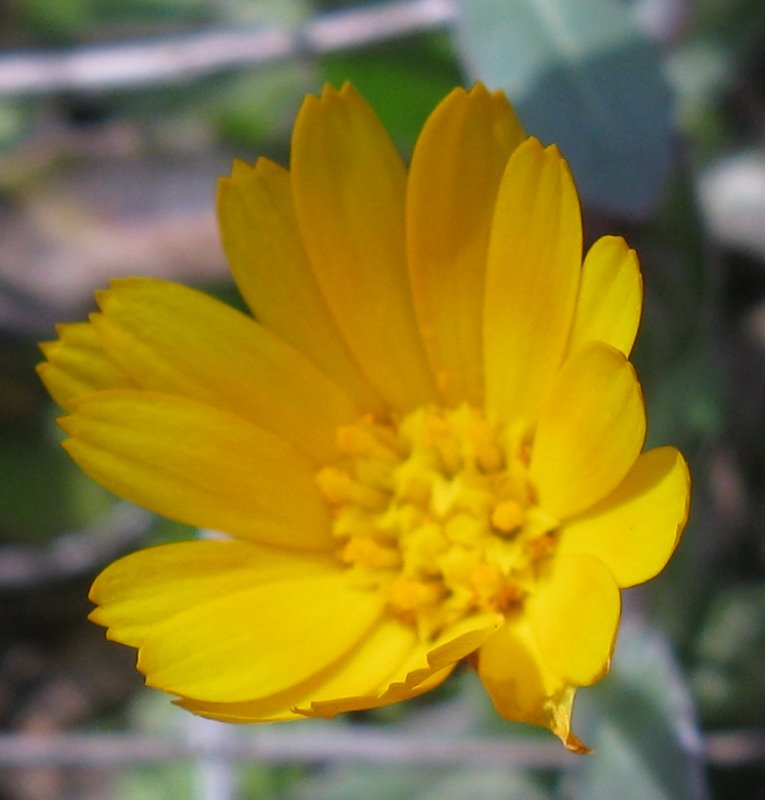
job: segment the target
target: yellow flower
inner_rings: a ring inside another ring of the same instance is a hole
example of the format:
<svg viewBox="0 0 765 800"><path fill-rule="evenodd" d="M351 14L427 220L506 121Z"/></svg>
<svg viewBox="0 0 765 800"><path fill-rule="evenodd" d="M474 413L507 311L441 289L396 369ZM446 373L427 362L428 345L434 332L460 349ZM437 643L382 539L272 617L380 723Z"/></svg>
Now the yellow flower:
<svg viewBox="0 0 765 800"><path fill-rule="evenodd" d="M135 648L147 684L179 697L178 704L199 715L239 722L325 717L411 698L438 685L465 658L474 666L500 714L549 728L573 750L585 750L569 726L575 689L595 682L608 671L620 613L620 589L656 576L673 552L688 513L689 477L683 457L669 446L642 453L646 420L639 382L628 359L640 317L642 288L637 258L620 237L602 237L583 258L580 208L569 170L556 149L527 137L504 96L478 87L449 93L426 122L408 172L372 110L351 86L306 98L294 128L290 172L262 158L252 167L239 162L219 186L218 205L224 249L254 320L195 290L160 280L131 278L114 281L87 323L60 326L58 340L44 345L43 381L69 415L62 420L68 452L88 474L118 495L190 525L223 531L229 538L158 546L129 556L108 567L92 585L93 620L108 628L108 637Z"/></svg>

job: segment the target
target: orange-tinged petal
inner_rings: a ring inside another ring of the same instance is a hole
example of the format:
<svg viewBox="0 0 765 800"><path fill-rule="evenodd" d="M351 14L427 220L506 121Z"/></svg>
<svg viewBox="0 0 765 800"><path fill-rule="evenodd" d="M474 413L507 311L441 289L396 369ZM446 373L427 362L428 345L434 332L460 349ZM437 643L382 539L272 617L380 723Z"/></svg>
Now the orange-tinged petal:
<svg viewBox="0 0 765 800"><path fill-rule="evenodd" d="M540 505L549 513L562 519L588 508L604 497L618 485L632 467L641 449L645 435L645 414L640 387L633 368L622 353L604 343L594 342L576 352L559 372L543 407L533 447L530 472L537 489Z"/></svg>
<svg viewBox="0 0 765 800"><path fill-rule="evenodd" d="M263 698L288 689L312 677L352 650L381 618L384 601L378 593L354 588L343 571L333 573L301 576L256 586L213 600L180 613L154 628L139 651L138 668L146 677L147 685L192 699L210 702L237 702Z"/></svg>
<svg viewBox="0 0 765 800"><path fill-rule="evenodd" d="M573 708L574 687L569 686L547 666L531 633L526 619L522 616L512 618L480 648L478 655L478 674L499 714L512 721L521 721L545 727L555 733L568 748L576 752L589 752L587 747L571 732L571 716Z"/></svg>
<svg viewBox="0 0 765 800"><path fill-rule="evenodd" d="M688 516L690 489L690 475L683 456L672 447L661 447L642 454L619 486L596 506L565 524L559 534L558 553L580 553L596 557L608 566L620 587L628 587L650 579L661 571L676 547Z"/></svg>
<svg viewBox="0 0 765 800"><path fill-rule="evenodd" d="M106 352L143 389L189 397L241 416L295 444L309 456L321 461L333 458L336 451L335 430L341 425L357 419L360 412L337 386L287 344L247 316L201 292L171 282L142 278L114 280L111 290L97 295L102 312L92 316L92 323Z"/></svg>
<svg viewBox="0 0 765 800"><path fill-rule="evenodd" d="M302 242L294 209L289 173L269 160L260 158L254 167L236 161L230 178L221 178L218 184L217 209L222 241L234 278L243 296L258 320L301 353L346 391L359 407L368 412L381 412L382 401L363 375L329 313L313 274Z"/></svg>
<svg viewBox="0 0 765 800"><path fill-rule="evenodd" d="M577 554L555 555L547 564L532 595L525 603L532 634L543 659L554 673L565 683L580 686L592 684L608 672L620 615L620 594L613 576L608 567L596 558Z"/></svg>
<svg viewBox="0 0 765 800"><path fill-rule="evenodd" d="M310 716L330 717L345 712L376 707L402 701L418 695L435 687L447 677L459 661L476 651L502 625L502 617L498 614L482 614L464 619L444 630L434 642L420 642L376 694L342 697L331 700L312 702L310 707L298 709L303 713Z"/></svg>
<svg viewBox="0 0 765 800"><path fill-rule="evenodd" d="M360 365L374 385L394 408L407 410L434 400L434 387L415 320L407 274L404 235L405 168L385 130L366 102L348 83L339 92L327 86L320 99L307 97L296 120L292 143L291 169L295 206L306 250L321 290L336 321Z"/></svg>
<svg viewBox="0 0 765 800"><path fill-rule="evenodd" d="M565 351L574 310L581 269L582 236L579 203L568 166L553 146L544 150L536 139L530 138L517 147L510 158L500 184L490 237L486 278L483 333L486 406L491 416L509 425L518 422L533 423L537 417L541 401L558 369Z"/></svg>
<svg viewBox="0 0 765 800"><path fill-rule="evenodd" d="M526 136L505 95L499 92L490 93L479 83L469 93L460 88L454 90L439 104L427 120L414 151L409 175L407 199L407 245L412 292L421 334L440 393L447 405L467 400L479 406L483 402L482 347L482 319L485 269L490 227L499 183L511 153Z"/></svg>
<svg viewBox="0 0 765 800"><path fill-rule="evenodd" d="M232 704L220 703L204 703L183 698L179 703L185 708L203 716L237 722L297 719L306 717L295 709L339 697L376 695L380 686L385 685L416 646L416 635L412 627L392 617L384 617L365 638L358 643L350 653L306 681L280 693L261 699Z"/></svg>
<svg viewBox="0 0 765 800"><path fill-rule="evenodd" d="M135 384L124 372L104 351L92 326L87 323L57 325L58 340L45 342L40 345L47 362L38 365L38 373L55 402L65 410L70 410L72 402L81 396L94 391L115 388L132 388Z"/></svg>
<svg viewBox="0 0 765 800"><path fill-rule="evenodd" d="M107 628L107 638L135 647L142 644L152 628L173 616L215 598L257 585L293 577L337 570L335 558L314 553L307 554L236 540L197 540L156 546L130 554L109 565L95 580L90 592L90 600L98 606L90 615L91 620Z"/></svg>
<svg viewBox="0 0 765 800"><path fill-rule="evenodd" d="M74 415L61 419L61 425L71 438L63 445L83 470L110 491L160 514L197 527L217 529L242 538L283 547L322 549L332 545L328 509L314 482L312 466L286 442L240 418L190 399L122 389L88 395L77 403Z"/></svg>
<svg viewBox="0 0 765 800"><path fill-rule="evenodd" d="M595 242L586 255L583 267L580 288L568 350L573 351L592 340L600 340L629 355L636 336L641 316L643 289L639 263L635 251L629 248L621 237L605 236Z"/></svg>

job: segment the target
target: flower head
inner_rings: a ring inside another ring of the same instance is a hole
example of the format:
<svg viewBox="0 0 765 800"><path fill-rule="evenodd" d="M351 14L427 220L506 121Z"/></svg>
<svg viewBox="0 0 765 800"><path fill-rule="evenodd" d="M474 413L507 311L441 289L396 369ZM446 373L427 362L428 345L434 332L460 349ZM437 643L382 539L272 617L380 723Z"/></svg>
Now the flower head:
<svg viewBox="0 0 765 800"><path fill-rule="evenodd" d="M504 96L479 86L449 93L426 122L408 171L371 109L351 86L306 98L295 125L289 172L262 158L252 167L239 162L219 186L218 205L224 248L252 318L190 288L159 280L131 278L114 281L87 323L60 326L58 341L45 344L41 378L69 415L62 420L68 452L89 475L117 494L182 522L227 533L227 538L163 545L130 555L107 568L92 585L93 620L108 628L108 637L134 647L148 684L178 697L179 705L203 716L239 722L323 717L404 700L436 686L465 658L474 666L500 714L549 728L574 750L584 747L570 730L574 692L608 672L620 614L620 591L660 572L676 545L688 513L689 477L683 457L669 446L642 453L646 419L638 380L628 359L641 311L642 287L636 254L618 237L602 237L582 256L581 210L568 168L556 149L527 137Z"/></svg>

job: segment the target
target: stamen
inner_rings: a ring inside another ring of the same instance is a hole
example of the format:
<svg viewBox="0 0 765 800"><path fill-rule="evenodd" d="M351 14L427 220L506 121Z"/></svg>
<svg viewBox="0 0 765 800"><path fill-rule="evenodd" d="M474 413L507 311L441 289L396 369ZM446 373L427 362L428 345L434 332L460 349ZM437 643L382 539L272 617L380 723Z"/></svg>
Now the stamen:
<svg viewBox="0 0 765 800"><path fill-rule="evenodd" d="M350 564L357 563L364 567L381 569L400 566L402 561L401 554L396 548L382 546L376 539L366 536L353 536L346 544L342 551L341 557L344 562Z"/></svg>
<svg viewBox="0 0 765 800"><path fill-rule="evenodd" d="M491 520L494 527L504 533L510 533L516 531L522 526L525 519L525 512L522 506L514 500L509 499L501 502L496 506L492 514Z"/></svg>
<svg viewBox="0 0 765 800"><path fill-rule="evenodd" d="M356 481L345 471L334 467L325 467L317 474L316 479L320 489L332 505L341 505L351 503L367 510L381 510L385 505L387 498L385 493L367 484Z"/></svg>
<svg viewBox="0 0 765 800"><path fill-rule="evenodd" d="M339 558L369 590L383 592L392 614L414 626L419 638L430 639L445 627L475 612L502 611L522 603L537 579L538 566L554 549L556 521L538 507L528 473L528 440L518 431L506 431L488 422L478 410L464 404L455 409L419 408L396 423L383 425L368 419L338 430L338 442L342 456L338 464L320 469L316 481L335 512L333 531L340 541Z"/></svg>

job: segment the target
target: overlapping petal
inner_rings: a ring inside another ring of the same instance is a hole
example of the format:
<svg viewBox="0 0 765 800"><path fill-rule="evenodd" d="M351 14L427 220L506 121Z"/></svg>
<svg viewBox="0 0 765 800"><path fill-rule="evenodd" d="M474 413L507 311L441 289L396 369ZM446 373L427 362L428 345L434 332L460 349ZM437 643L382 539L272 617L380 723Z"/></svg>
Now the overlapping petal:
<svg viewBox="0 0 765 800"><path fill-rule="evenodd" d="M582 686L592 684L608 671L620 615L620 595L614 576L603 563L594 557L575 554L557 554L548 561L537 586L525 605L531 632L544 662L567 684Z"/></svg>
<svg viewBox="0 0 765 800"><path fill-rule="evenodd" d="M243 296L257 319L291 345L343 388L359 407L367 411L379 412L383 411L382 400L366 380L328 310L315 279L303 245L294 209L289 172L269 160L260 158L254 167L236 161L230 178L220 178L217 195L217 210L223 246L235 280Z"/></svg>
<svg viewBox="0 0 765 800"><path fill-rule="evenodd" d="M442 397L448 405L467 400L478 405L483 401L482 346L482 321L485 268L490 228L499 184L510 154L526 136L504 94L490 93L480 84L468 92L458 89L448 95L429 116L414 150L409 176L406 213L408 254L411 286L421 334Z"/></svg>
<svg viewBox="0 0 765 800"><path fill-rule="evenodd" d="M627 587L643 582L655 576L665 565L677 545L688 515L690 488L690 478L687 466L681 454L672 447L662 447L641 454L630 471L616 489L597 505L565 524L559 534L558 553L580 553L595 557L608 566L620 587Z"/></svg>
<svg viewBox="0 0 765 800"><path fill-rule="evenodd" d="M568 748L576 752L588 752L588 748L571 732L571 716L573 708L574 689L553 672L545 662L534 639L527 620L522 616L510 617L499 631L484 644L479 651L477 669L482 682L489 693L496 710L507 719L526 722L548 728L559 737Z"/></svg>
<svg viewBox="0 0 765 800"><path fill-rule="evenodd" d="M101 313L92 316L92 323L104 349L128 376L143 389L192 398L239 415L293 443L306 454L320 461L330 460L336 452L335 429L357 418L360 412L341 389L291 347L245 315L199 291L172 282L142 278L113 281L111 290L98 295Z"/></svg>
<svg viewBox="0 0 765 800"><path fill-rule="evenodd" d="M481 646L501 625L501 616L488 614L455 625L432 643L421 643L411 627L392 618L385 619L344 658L305 682L271 697L237 704L205 703L184 698L180 705L199 714L232 721L293 719L302 716L331 717L340 713L377 707L409 699L432 689L450 674L458 662Z"/></svg>
<svg viewBox="0 0 765 800"><path fill-rule="evenodd" d="M236 540L200 540L174 543L148 548L123 557L106 568L94 581L89 597L98 607L89 615L92 620L108 629L108 638L135 647L140 647L153 627L172 617L213 599L259 584L265 584L291 577L337 571L337 562L331 555L308 554Z"/></svg>
<svg viewBox="0 0 765 800"><path fill-rule="evenodd" d="M309 708L313 702L326 702L345 697L375 697L380 689L400 668L401 664L407 662L417 645L417 638L412 627L392 617L384 617L375 626L350 652L306 680L295 685L284 691L264 698L236 703L206 703L183 698L179 704L197 714L225 720L238 722L295 719L307 716L297 708Z"/></svg>
<svg viewBox="0 0 765 800"><path fill-rule="evenodd" d="M551 383L565 352L575 305L581 268L582 230L578 199L568 167L555 147L544 149L536 139L530 138L516 148L509 160L499 187L490 238L486 276L483 333L486 406L491 416L510 426L520 422L530 425L537 419L541 402Z"/></svg>
<svg viewBox="0 0 765 800"><path fill-rule="evenodd" d="M645 435L645 412L639 383L633 368L622 353L603 343L596 342L579 349L557 374L541 413L533 447L530 468L542 508L562 520L597 503L618 485L632 467L642 447Z"/></svg>
<svg viewBox="0 0 765 800"><path fill-rule="evenodd" d="M406 658L379 688L377 692L368 695L340 697L325 701L319 700L312 702L310 707L299 710L308 715L326 717L349 711L371 708L408 699L432 688L446 678L459 661L477 650L502 625L502 617L498 614L480 614L462 620L446 629L433 641L419 641Z"/></svg>
<svg viewBox="0 0 765 800"><path fill-rule="evenodd" d="M573 351L590 341L604 341L629 356L638 329L642 307L642 278L636 253L630 249L621 237L605 236L597 240L588 251L583 264L581 282L568 350Z"/></svg>
<svg viewBox="0 0 765 800"><path fill-rule="evenodd" d="M214 599L172 617L152 629L139 651L138 668L146 677L147 685L192 699L211 702L237 702L266 697L286 690L308 679L352 650L380 619L384 603L378 594L354 588L342 570L314 575L301 575L254 586Z"/></svg>
<svg viewBox="0 0 765 800"><path fill-rule="evenodd" d="M326 87L320 99L308 96L296 120L292 142L291 171L295 206L301 233L316 279L337 324L369 380L395 409L408 410L436 399L433 382L416 325L406 266L404 219L406 172L403 164L381 123L361 96L347 84L339 91Z"/></svg>
<svg viewBox="0 0 765 800"><path fill-rule="evenodd" d="M116 388L135 388L135 383L105 352L92 326L87 323L75 323L57 326L58 339L40 345L47 360L38 366L38 373L55 402L63 409L70 410L73 402L76 398L94 391Z"/></svg>
<svg viewBox="0 0 765 800"><path fill-rule="evenodd" d="M244 539L291 548L323 549L332 545L327 507L314 482L312 465L289 444L238 417L190 399L153 393L125 390L111 390L88 395L76 403L75 414L60 421L70 438L63 445L84 471L108 489L155 512L197 527L216 529Z"/></svg>

